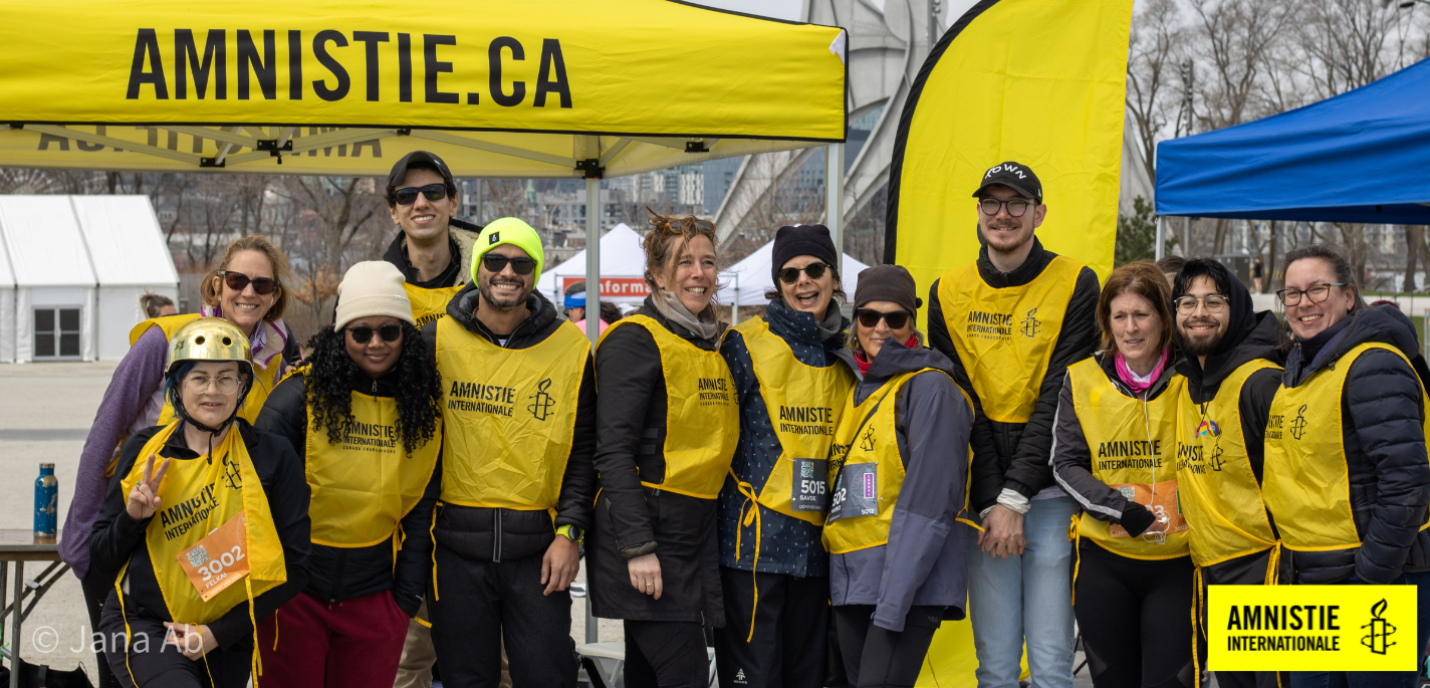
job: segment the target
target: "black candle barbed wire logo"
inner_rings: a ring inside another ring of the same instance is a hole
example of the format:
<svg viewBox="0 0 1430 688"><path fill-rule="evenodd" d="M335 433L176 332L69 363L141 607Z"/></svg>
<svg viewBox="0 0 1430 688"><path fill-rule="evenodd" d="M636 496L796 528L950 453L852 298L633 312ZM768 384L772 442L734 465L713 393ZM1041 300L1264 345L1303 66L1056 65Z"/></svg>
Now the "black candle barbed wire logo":
<svg viewBox="0 0 1430 688"><path fill-rule="evenodd" d="M1219 472L1223 470L1226 462L1222 458L1224 451L1220 446L1219 436L1209 459L1209 463L1213 471Z"/></svg>
<svg viewBox="0 0 1430 688"><path fill-rule="evenodd" d="M1041 323L1036 316L1038 310L1035 306L1027 312L1025 318L1022 323L1021 331L1024 336L1030 338L1035 337L1038 333Z"/></svg>
<svg viewBox="0 0 1430 688"><path fill-rule="evenodd" d="M537 420L544 421L554 412L555 400L547 391L552 383L552 379L548 378L538 383L537 392L527 398L534 400L527 408Z"/></svg>
<svg viewBox="0 0 1430 688"><path fill-rule="evenodd" d="M875 446L874 439L874 428L870 427L863 435L860 444L860 448L865 451L873 451Z"/></svg>
<svg viewBox="0 0 1430 688"><path fill-rule="evenodd" d="M1387 654L1389 648L1398 643L1388 641L1388 637L1396 633L1397 628L1381 616L1388 606L1386 599L1382 599L1371 607L1372 620L1360 628L1369 628L1368 634L1361 639L1362 644L1370 649L1373 653L1383 655Z"/></svg>
<svg viewBox="0 0 1430 688"><path fill-rule="evenodd" d="M228 487L235 489L240 489L243 484L242 476L237 462L231 461L227 453L221 460L224 472L223 478Z"/></svg>
<svg viewBox="0 0 1430 688"><path fill-rule="evenodd" d="M1307 404L1302 404L1298 410L1297 415L1293 420L1290 427L1290 431L1294 439L1299 441L1304 435L1307 422L1304 416L1308 406Z"/></svg>

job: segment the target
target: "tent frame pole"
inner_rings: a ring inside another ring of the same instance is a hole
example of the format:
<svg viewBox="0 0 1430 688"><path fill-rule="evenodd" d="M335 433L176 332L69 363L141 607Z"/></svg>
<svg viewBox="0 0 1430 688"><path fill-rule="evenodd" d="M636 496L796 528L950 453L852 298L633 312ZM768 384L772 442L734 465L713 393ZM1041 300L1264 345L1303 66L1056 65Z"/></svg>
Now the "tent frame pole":
<svg viewBox="0 0 1430 688"><path fill-rule="evenodd" d="M825 224L829 230L838 255L842 256L844 250L842 212L842 194L844 183L844 145L840 143L831 143L826 145L826 201Z"/></svg>
<svg viewBox="0 0 1430 688"><path fill-rule="evenodd" d="M600 251L600 225L599 218L601 207L599 195L599 178L589 177L585 180L586 186L586 334L594 347L599 335L600 293L599 255Z"/></svg>
<svg viewBox="0 0 1430 688"><path fill-rule="evenodd" d="M1161 260L1165 255L1165 243L1166 221L1163 216L1158 216L1156 220L1155 253L1155 260Z"/></svg>

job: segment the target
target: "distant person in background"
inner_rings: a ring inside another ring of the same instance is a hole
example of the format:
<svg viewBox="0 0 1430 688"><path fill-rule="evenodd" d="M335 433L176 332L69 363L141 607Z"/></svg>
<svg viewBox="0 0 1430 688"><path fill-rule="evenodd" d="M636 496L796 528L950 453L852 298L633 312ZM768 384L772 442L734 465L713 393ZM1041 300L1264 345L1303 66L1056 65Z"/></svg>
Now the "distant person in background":
<svg viewBox="0 0 1430 688"><path fill-rule="evenodd" d="M1395 308L1396 310L1400 310L1398 303L1392 300L1386 299L1382 299L1369 303L1370 307L1389 306Z"/></svg>
<svg viewBox="0 0 1430 688"><path fill-rule="evenodd" d="M600 302L600 316L601 320L609 325L623 318L624 315L618 306L610 302Z"/></svg>
<svg viewBox="0 0 1430 688"><path fill-rule="evenodd" d="M570 285L566 290L563 304L566 317L584 333L586 329L586 286L583 282ZM603 317L598 320L598 334L604 332L611 322ZM604 315L604 307L602 303L598 315Z"/></svg>
<svg viewBox="0 0 1430 688"><path fill-rule="evenodd" d="M173 301L167 296L147 292L140 299L141 308L145 311L146 318L151 319L174 315L178 313L177 309Z"/></svg>
<svg viewBox="0 0 1430 688"><path fill-rule="evenodd" d="M1177 273L1179 273L1188 260L1184 256L1168 255L1156 261L1156 266L1164 275L1170 284L1174 284Z"/></svg>
<svg viewBox="0 0 1430 688"><path fill-rule="evenodd" d="M1254 292L1261 293L1263 280L1263 263L1261 258L1257 257L1254 262L1252 268L1252 276L1254 287Z"/></svg>

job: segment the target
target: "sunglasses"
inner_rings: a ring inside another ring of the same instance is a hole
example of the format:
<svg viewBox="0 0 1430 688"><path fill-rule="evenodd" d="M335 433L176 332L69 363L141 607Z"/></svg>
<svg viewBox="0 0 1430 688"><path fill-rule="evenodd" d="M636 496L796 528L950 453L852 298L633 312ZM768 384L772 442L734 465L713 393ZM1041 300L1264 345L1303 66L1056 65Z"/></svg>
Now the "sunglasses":
<svg viewBox="0 0 1430 688"><path fill-rule="evenodd" d="M375 331L384 342L395 342L400 338L402 331L401 325L385 325L378 328L364 326L345 328L356 343L367 344L372 338Z"/></svg>
<svg viewBox="0 0 1430 688"><path fill-rule="evenodd" d="M799 280L800 274L803 271L810 279L815 280L820 279L825 273L830 266L819 262L814 262L802 268L784 268L780 271L779 276L780 280L787 284L794 284Z"/></svg>
<svg viewBox="0 0 1430 688"><path fill-rule="evenodd" d="M419 193L425 195L428 200L433 202L441 200L446 196L447 190L445 184L430 184L420 187L409 187L396 190L394 194L397 204L406 206L415 203Z"/></svg>
<svg viewBox="0 0 1430 688"><path fill-rule="evenodd" d="M242 291L251 284L256 294L261 295L269 295L274 291L278 284L275 279L266 277L252 278L242 273L231 271L219 271L218 275L222 276L228 288L238 292Z"/></svg>
<svg viewBox="0 0 1430 688"><path fill-rule="evenodd" d="M866 328L876 328L881 319L888 324L889 328L895 330L901 329L906 326L913 314L908 311L902 310L883 312L866 308L856 309L856 316L860 324Z"/></svg>
<svg viewBox="0 0 1430 688"><path fill-rule="evenodd" d="M708 220L688 220L673 222L669 222L664 225L663 232L669 234L681 234L683 231L681 226L686 222L691 222L698 232L709 235L715 235L716 231L716 225Z"/></svg>
<svg viewBox="0 0 1430 688"><path fill-rule="evenodd" d="M505 255L488 253L483 255L482 260L483 265L489 272L500 273L509 264L517 275L530 275L535 269L538 261L529 257L521 257L511 258Z"/></svg>

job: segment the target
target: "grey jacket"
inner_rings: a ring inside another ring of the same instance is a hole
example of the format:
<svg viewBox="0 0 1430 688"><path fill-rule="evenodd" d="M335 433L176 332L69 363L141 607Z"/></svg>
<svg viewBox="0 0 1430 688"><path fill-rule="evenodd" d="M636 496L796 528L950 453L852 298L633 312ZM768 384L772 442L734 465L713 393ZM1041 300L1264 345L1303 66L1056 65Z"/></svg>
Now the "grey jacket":
<svg viewBox="0 0 1430 688"><path fill-rule="evenodd" d="M945 619L964 619L967 587L966 544L969 527L955 521L964 506L968 463L968 447L973 418L972 410L952 379L952 364L942 353L926 348L909 349L890 340L853 390L858 404L896 375L923 368L936 368L950 375L928 372L916 376L905 385L896 399L898 448L906 473L893 514L888 544L829 557L832 605L874 605L873 624L900 633L910 606L946 606ZM858 377L859 367L849 360Z"/></svg>

